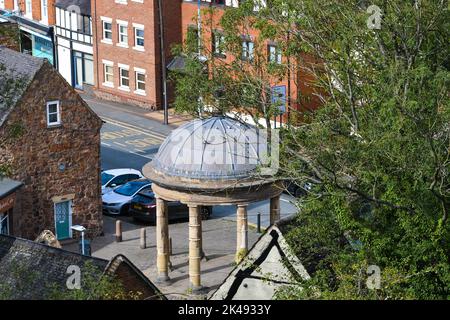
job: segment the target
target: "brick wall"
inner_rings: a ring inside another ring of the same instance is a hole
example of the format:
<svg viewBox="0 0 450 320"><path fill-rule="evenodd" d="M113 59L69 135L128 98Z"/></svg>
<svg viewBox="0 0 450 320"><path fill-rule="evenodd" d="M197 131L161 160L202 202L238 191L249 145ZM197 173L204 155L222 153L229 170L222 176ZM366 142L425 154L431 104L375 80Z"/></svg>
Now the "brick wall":
<svg viewBox="0 0 450 320"><path fill-rule="evenodd" d="M89 237L99 235L102 231L101 191L100 180L100 135L101 121L87 106L78 95L49 64L45 64L36 76L19 103L13 110L0 130L0 137L6 140L11 129L22 128L23 132L18 138L6 141L6 151L0 155L0 162L4 162L8 156L12 156L13 174L11 178L24 182L25 186L19 192L20 208L14 211L14 235L32 239L45 229L55 232L54 213L54 198L74 194L72 224L83 224L88 230ZM46 101L60 100L62 126L48 129L46 121ZM65 171L58 170L61 163L65 165Z"/></svg>
<svg viewBox="0 0 450 320"><path fill-rule="evenodd" d="M291 91L290 90L291 101L300 101L297 103L292 103L291 108L301 111L315 109L320 106L320 100L314 95L315 91L312 85L314 77L303 69L299 69L292 73L290 81ZM211 5L210 3L202 3L202 14L202 36L203 46L207 46L209 52L212 52L212 39L211 30L221 30L220 20L224 13L224 6ZM188 28L193 27L197 28L197 23L198 7L196 1L183 1L182 6L182 41L186 42ZM272 86L288 86L289 80L287 76L285 79L273 79ZM214 14L212 17L204 15L204 9L211 6L215 8ZM258 39L258 31L254 30L248 30L247 36L249 36L253 39ZM225 60L228 64L236 58L228 53ZM306 61L312 61L314 60L306 55L302 55L302 59ZM287 121L287 114L284 114L283 121ZM283 57L285 64L287 59Z"/></svg>
<svg viewBox="0 0 450 320"><path fill-rule="evenodd" d="M148 108L161 107L161 67L157 0L146 0L142 3L128 0L127 4L120 4L107 0L92 1L92 15L95 22L94 31L96 39L94 46L95 75L97 95L103 98L132 103ZM165 16L166 56L170 56L171 43L179 43L181 39L181 0L163 0ZM136 86L134 68L144 69L146 73L146 85L145 96L134 93ZM134 32L133 23L144 25L144 52L133 49L134 43ZM128 48L118 46L118 20L128 22ZM129 84L129 91L119 90L119 64L128 66L130 75ZM104 86L104 61L113 62L114 78L113 87ZM103 29L102 16L112 20L112 43L108 44L103 42Z"/></svg>
<svg viewBox="0 0 450 320"><path fill-rule="evenodd" d="M41 10L41 0L32 0L32 16L33 20L39 21L42 19ZM54 25L55 23L56 18L55 13L55 4L56 0L48 0L48 24L50 25ZM5 0L5 9L9 10L13 10L14 8L14 0ZM20 10L24 12L25 12L25 0L19 0L18 2Z"/></svg>

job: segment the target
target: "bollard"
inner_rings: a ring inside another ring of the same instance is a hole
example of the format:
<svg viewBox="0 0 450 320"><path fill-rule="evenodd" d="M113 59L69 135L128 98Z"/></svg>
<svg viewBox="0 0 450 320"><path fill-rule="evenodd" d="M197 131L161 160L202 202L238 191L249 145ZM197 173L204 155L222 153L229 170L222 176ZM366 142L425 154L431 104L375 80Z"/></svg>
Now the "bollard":
<svg viewBox="0 0 450 320"><path fill-rule="evenodd" d="M169 256L173 255L172 254L172 238L169 238Z"/></svg>
<svg viewBox="0 0 450 320"><path fill-rule="evenodd" d="M261 233L261 215L259 212L257 215L257 233Z"/></svg>
<svg viewBox="0 0 450 320"><path fill-rule="evenodd" d="M146 230L145 228L141 228L140 233L140 248L142 249L146 249Z"/></svg>
<svg viewBox="0 0 450 320"><path fill-rule="evenodd" d="M116 222L116 242L122 242L122 229L121 222L122 221L118 220Z"/></svg>

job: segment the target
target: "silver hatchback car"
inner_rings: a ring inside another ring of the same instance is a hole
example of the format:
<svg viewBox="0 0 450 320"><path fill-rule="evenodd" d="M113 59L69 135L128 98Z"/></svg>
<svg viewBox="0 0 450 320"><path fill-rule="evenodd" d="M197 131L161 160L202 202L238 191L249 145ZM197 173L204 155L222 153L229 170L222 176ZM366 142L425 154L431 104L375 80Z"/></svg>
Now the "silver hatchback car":
<svg viewBox="0 0 450 320"><path fill-rule="evenodd" d="M123 215L128 213L129 205L133 197L140 192L151 191L151 181L146 179L141 179L137 180L131 181L103 195L102 196L103 214L119 215Z"/></svg>

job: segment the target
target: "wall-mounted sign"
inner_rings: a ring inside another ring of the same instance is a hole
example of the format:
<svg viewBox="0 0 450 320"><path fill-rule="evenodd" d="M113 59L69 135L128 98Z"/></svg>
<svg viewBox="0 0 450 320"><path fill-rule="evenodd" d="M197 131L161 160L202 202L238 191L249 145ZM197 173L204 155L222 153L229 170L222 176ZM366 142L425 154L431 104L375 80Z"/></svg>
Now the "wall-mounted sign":
<svg viewBox="0 0 450 320"><path fill-rule="evenodd" d="M0 199L0 212L5 212L12 208L13 208L15 201L15 195L14 193L2 199Z"/></svg>
<svg viewBox="0 0 450 320"><path fill-rule="evenodd" d="M278 107L280 114L284 114L286 111L286 107L287 99L286 94L287 90L285 85L281 85L283 86L276 86L272 87L272 104Z"/></svg>

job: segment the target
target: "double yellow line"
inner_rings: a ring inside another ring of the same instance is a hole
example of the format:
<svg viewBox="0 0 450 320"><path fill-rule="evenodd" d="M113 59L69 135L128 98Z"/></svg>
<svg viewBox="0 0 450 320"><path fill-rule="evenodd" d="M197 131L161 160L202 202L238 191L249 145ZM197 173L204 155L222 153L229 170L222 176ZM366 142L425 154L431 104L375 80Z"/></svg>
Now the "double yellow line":
<svg viewBox="0 0 450 320"><path fill-rule="evenodd" d="M136 126L113 119L106 117L100 117L107 123L108 123L127 129L135 131L141 134L145 134L152 137L161 142L165 140L167 136L163 134L150 130L141 128L141 127Z"/></svg>

